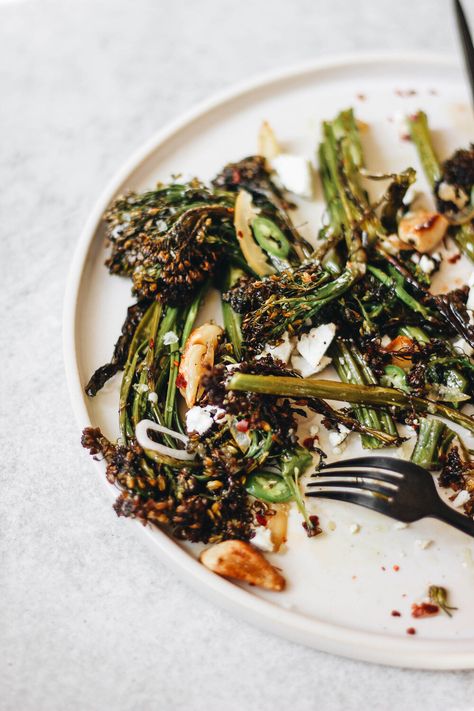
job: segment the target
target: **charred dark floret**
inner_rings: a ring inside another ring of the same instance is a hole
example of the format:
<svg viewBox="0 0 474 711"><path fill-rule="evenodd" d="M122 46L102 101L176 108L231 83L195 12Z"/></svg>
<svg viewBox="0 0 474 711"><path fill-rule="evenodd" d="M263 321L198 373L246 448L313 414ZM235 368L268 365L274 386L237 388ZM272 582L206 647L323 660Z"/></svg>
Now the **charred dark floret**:
<svg viewBox="0 0 474 711"><path fill-rule="evenodd" d="M474 185L474 146L472 143L469 149L460 149L455 152L452 157L445 162L442 167L442 177L436 184L435 188L438 210L443 213L459 211L462 202L466 203L470 202L471 191ZM443 196L442 188L447 185L454 189L456 201L450 200Z"/></svg>
<svg viewBox="0 0 474 711"><path fill-rule="evenodd" d="M474 146L472 143L469 149L460 149L455 152L454 155L443 164L443 175L445 180L452 185L458 185L467 188L471 188L474 184Z"/></svg>
<svg viewBox="0 0 474 711"><path fill-rule="evenodd" d="M454 491L465 490L469 491L471 495L470 500L464 505L464 509L467 514L471 516L474 514L474 463L462 456L458 446L453 446L448 453L443 467L438 479L439 483L441 487L453 489Z"/></svg>
<svg viewBox="0 0 474 711"><path fill-rule="evenodd" d="M219 174L213 179L212 184L218 188L230 191L237 191L241 189L245 189L253 193L260 193L277 199L283 207L289 208L294 206L286 200L284 194L272 179L265 158L257 155L245 158L238 162L227 164Z"/></svg>
<svg viewBox="0 0 474 711"><path fill-rule="evenodd" d="M261 509L261 505L252 502L245 491L241 477L234 478L230 477L212 480L219 483L219 487L208 486L209 480L195 475L190 469L185 467L176 473L163 472L155 465L148 464L148 470L153 473L148 475L142 465L144 452L135 442L126 447L112 444L101 433L99 429L85 428L81 442L94 456L101 455L106 461L106 473L108 481L121 489L114 508L118 516L136 518L143 524L153 524L169 528L175 537L196 542L215 542L229 538L247 540L252 536L255 513Z"/></svg>
<svg viewBox="0 0 474 711"><path fill-rule="evenodd" d="M451 488L455 490L463 489L465 486L465 480L466 464L461 458L458 447L454 446L447 455L445 463L438 479L440 486L447 488Z"/></svg>
<svg viewBox="0 0 474 711"><path fill-rule="evenodd" d="M233 206L234 198L232 194L210 190L197 181L185 185L173 184L142 194L131 193L116 200L106 214L107 237L112 247L110 255L106 262L111 272L132 277L135 292L139 298L158 298L165 303L183 305L213 273L220 258L226 253L239 251L233 228Z"/></svg>
<svg viewBox="0 0 474 711"><path fill-rule="evenodd" d="M232 240L231 223L233 212L232 208L216 205L190 208L172 225L165 237L158 240L152 236L144 236L141 246L141 259L134 270L132 275L135 293L149 298L158 296L161 301L172 306L185 304L203 283L213 275L217 265L225 250L225 242L222 238L223 221L226 222L228 240Z"/></svg>
<svg viewBox="0 0 474 711"><path fill-rule="evenodd" d="M231 304L232 308L243 316L242 323L242 331L246 345L257 350L261 349L266 343L276 341L287 329L291 332L296 331L303 325L306 319L314 317L326 304L332 302L331 287L332 276L317 264L309 263L294 269L285 270L279 274L270 276L262 280L242 280L232 289L223 295L223 299ZM327 293L323 289L328 286Z"/></svg>
<svg viewBox="0 0 474 711"><path fill-rule="evenodd" d="M269 395L264 395L248 392L228 391L225 386L229 376L229 372L224 364L219 364L203 378L203 384L205 391L205 401L209 404L222 408L229 414L236 418L244 418L249 432L259 430L263 433L271 433L272 441L277 445L283 448L287 447L292 448L297 442L296 433L297 423L295 418L297 414L304 414L300 408L296 407L288 400ZM241 363L231 371L261 375L295 375L280 362L275 360L270 356L266 356L257 360Z"/></svg>

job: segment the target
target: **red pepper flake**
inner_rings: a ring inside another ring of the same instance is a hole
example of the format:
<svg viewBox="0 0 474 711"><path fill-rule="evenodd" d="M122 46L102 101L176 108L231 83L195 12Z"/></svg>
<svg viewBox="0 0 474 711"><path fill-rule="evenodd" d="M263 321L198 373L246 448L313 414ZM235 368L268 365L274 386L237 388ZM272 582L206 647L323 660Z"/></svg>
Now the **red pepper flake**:
<svg viewBox="0 0 474 711"><path fill-rule="evenodd" d="M153 338L150 338L149 342L149 346L152 350L154 347L155 343Z"/></svg>
<svg viewBox="0 0 474 711"><path fill-rule="evenodd" d="M238 184L240 181L240 173L237 169L233 169L232 174L232 181L234 184Z"/></svg>
<svg viewBox="0 0 474 711"><path fill-rule="evenodd" d="M398 572L400 569L399 565L393 565L393 570L396 572Z"/></svg>
<svg viewBox="0 0 474 711"><path fill-rule="evenodd" d="M355 576L354 574L352 577L352 580L356 580L357 578L356 574Z"/></svg>
<svg viewBox="0 0 474 711"><path fill-rule="evenodd" d="M187 382L185 378L182 373L179 373L176 379L176 385L179 389L186 388L187 384Z"/></svg>
<svg viewBox="0 0 474 711"><path fill-rule="evenodd" d="M319 437L316 435L312 437L309 437L303 440L303 446L308 449L313 449L316 441L319 441Z"/></svg>
<svg viewBox="0 0 474 711"><path fill-rule="evenodd" d="M436 615L439 613L439 609L438 605L431 603L425 603L418 604L416 603L412 604L412 614L411 612L413 618L422 618Z"/></svg>
<svg viewBox="0 0 474 711"><path fill-rule="evenodd" d="M179 366L179 362L178 360L174 360L173 363L175 367L178 367Z"/></svg>
<svg viewBox="0 0 474 711"><path fill-rule="evenodd" d="M257 523L261 526L265 526L267 525L267 521L266 517L262 514L258 513L256 513L256 519Z"/></svg>
<svg viewBox="0 0 474 711"><path fill-rule="evenodd" d="M248 420L243 419L245 420L241 420L236 424L236 428L239 432L243 433L247 432L249 428L249 424Z"/></svg>
<svg viewBox="0 0 474 711"><path fill-rule="evenodd" d="M356 93L356 98L361 101L365 101L366 99L366 95L362 93L358 93L357 95Z"/></svg>
<svg viewBox="0 0 474 711"><path fill-rule="evenodd" d="M312 526L313 527L309 528L306 522L303 522L303 528L306 530L308 537L313 537L318 535L322 533L322 529L319 525L319 517L316 515L310 515L309 520Z"/></svg>
<svg viewBox="0 0 474 711"><path fill-rule="evenodd" d="M413 627L409 627L408 629L407 627L406 633L409 635L415 635L416 633L416 629Z"/></svg>
<svg viewBox="0 0 474 711"><path fill-rule="evenodd" d="M237 231L237 236L239 239L243 239L243 232L240 230Z"/></svg>
<svg viewBox="0 0 474 711"><path fill-rule="evenodd" d="M404 133L400 135L401 140L404 141L411 141L411 137L410 134L406 133Z"/></svg>
<svg viewBox="0 0 474 711"><path fill-rule="evenodd" d="M458 262L461 257L461 253L459 252L449 257L447 261L451 264L454 264Z"/></svg>
<svg viewBox="0 0 474 711"><path fill-rule="evenodd" d="M381 566L381 570L384 571L386 571L386 567L385 566Z"/></svg>
<svg viewBox="0 0 474 711"><path fill-rule="evenodd" d="M396 617L401 617L401 613L397 610L392 610L391 615L391 616Z"/></svg>

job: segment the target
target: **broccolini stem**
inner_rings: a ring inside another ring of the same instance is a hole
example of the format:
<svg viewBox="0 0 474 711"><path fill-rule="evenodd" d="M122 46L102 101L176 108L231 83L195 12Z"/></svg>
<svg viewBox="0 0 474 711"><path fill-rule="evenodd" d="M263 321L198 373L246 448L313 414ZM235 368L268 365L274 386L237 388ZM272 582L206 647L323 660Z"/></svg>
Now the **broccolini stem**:
<svg viewBox="0 0 474 711"><path fill-rule="evenodd" d="M334 356L333 360L337 373L343 382L361 385L376 384L376 379L355 345L351 343L351 350L344 341L339 341L332 348ZM396 427L388 412L378 411L373 408L362 405L354 408L357 419L363 424L374 429L394 435L398 435ZM363 434L361 440L364 448L377 448L381 446L380 440Z"/></svg>
<svg viewBox="0 0 474 711"><path fill-rule="evenodd" d="M407 119L411 138L415 145L426 177L432 189L436 182L440 179L442 174L441 167L433 147L426 112L420 111L415 114L410 116Z"/></svg>
<svg viewBox="0 0 474 711"><path fill-rule="evenodd" d="M442 177L442 169L432 143L428 120L426 113L421 110L407 119L411 137L415 145L426 177L432 189L434 189L436 184ZM474 262L474 228L471 222L460 226L453 232L453 236L460 250Z"/></svg>
<svg viewBox="0 0 474 711"><path fill-rule="evenodd" d="M195 320L203 297L208 288L209 284L207 282L200 290L189 307L185 317L180 339L180 344L176 343L170 345L170 361L168 381L164 412L164 416L165 426L172 428L173 420L175 414L176 392L176 382L180 360L180 348L183 349L194 325Z"/></svg>
<svg viewBox="0 0 474 711"><path fill-rule="evenodd" d="M265 394L298 398L304 398L313 397L353 403L380 406L392 406L404 408L412 408L419 413L427 413L443 417L461 426L474 433L474 418L456 410L440 402L436 402L419 397L411 396L397 389L380 386L366 386L327 380L309 379L284 376L269 376L235 373L230 378L226 386L228 390L248 391Z"/></svg>
<svg viewBox="0 0 474 711"><path fill-rule="evenodd" d="M399 335L403 335L417 342L426 344L430 342L430 340L426 333L420 328L415 326L402 326L399 330Z"/></svg>
<svg viewBox="0 0 474 711"><path fill-rule="evenodd" d="M439 420L432 418L422 418L420 421L420 428L418 432L416 444L411 457L411 461L427 469L435 469L439 467L439 449L445 433L447 429L444 423Z"/></svg>
<svg viewBox="0 0 474 711"><path fill-rule="evenodd" d="M429 310L407 292L403 285L403 277L399 275L393 277L388 275L381 270L371 265L368 265L367 270L388 288L393 288L398 298L406 305L415 312L419 313L428 321L433 320L433 316Z"/></svg>
<svg viewBox="0 0 474 711"><path fill-rule="evenodd" d="M242 356L242 342L243 340L241 328L241 317L232 307L228 302L221 301L223 313L224 326L233 347L234 355L237 361L240 361ZM244 275L243 271L234 267L230 267L225 282L224 288L226 291L234 286L238 281Z"/></svg>

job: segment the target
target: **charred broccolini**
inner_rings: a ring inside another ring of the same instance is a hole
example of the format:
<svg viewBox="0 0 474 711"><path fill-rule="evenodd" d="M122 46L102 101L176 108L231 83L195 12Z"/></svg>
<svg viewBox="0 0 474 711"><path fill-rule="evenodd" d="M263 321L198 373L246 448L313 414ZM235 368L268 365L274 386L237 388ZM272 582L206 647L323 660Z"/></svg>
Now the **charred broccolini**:
<svg viewBox="0 0 474 711"><path fill-rule="evenodd" d="M427 468L442 468L441 483L461 487L470 479L469 454L458 435L438 417L474 432L474 420L461 409L474 393L474 364L467 349L474 341L468 286L439 297L430 294L430 272L421 268L428 258L411 223L407 222L406 192L416 179L413 168L387 176L366 170L359 127L351 109L324 123L317 155L327 212L314 250L289 218L293 203L266 156L252 156L226 166L208 186L196 181L157 186L155 190L118 197L105 215L107 239L111 248L107 262L110 272L131 278L136 302L130 307L110 362L96 370L85 389L89 396L96 395L107 380L122 370L119 411L121 439L113 444L98 429L86 428L82 444L106 462L108 479L120 489L116 513L166 527L178 538L213 543L229 539L252 540L254 532L292 500L299 509L309 536L321 532L316 519L307 512L299 480L311 465L320 466L326 454L317 447L317 438L298 440L298 419L317 412L328 429L359 433L364 447L399 446L403 440L397 425L407 424L419 433L412 458ZM456 154L441 169L427 140L427 125L412 120L412 132L434 186L454 183L468 195L473 163L472 150ZM224 328L198 326L200 307L212 288L221 293ZM315 376L325 349L340 380L301 377L310 365ZM334 333L313 363L307 363L319 329L330 323ZM449 228L470 255L468 223ZM372 200L366 186L384 180L389 183L379 198ZM336 410L327 400L350 404Z"/></svg>

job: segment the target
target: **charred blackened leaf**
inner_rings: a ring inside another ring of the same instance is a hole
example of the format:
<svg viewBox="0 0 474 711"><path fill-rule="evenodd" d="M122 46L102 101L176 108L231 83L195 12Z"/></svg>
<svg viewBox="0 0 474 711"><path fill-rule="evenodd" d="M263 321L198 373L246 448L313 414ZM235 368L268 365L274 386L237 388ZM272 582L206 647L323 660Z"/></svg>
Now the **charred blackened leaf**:
<svg viewBox="0 0 474 711"><path fill-rule="evenodd" d="M99 367L94 373L85 387L86 394L94 397L110 378L123 368L126 362L129 348L137 326L151 302L150 300L144 299L128 308L126 318L122 326L121 334L115 345L112 357L110 362Z"/></svg>
<svg viewBox="0 0 474 711"><path fill-rule="evenodd" d="M212 183L215 187L231 191L236 191L243 189L269 194L275 196L284 203L288 208L291 205L285 201L283 191L279 189L272 179L270 172L267 167L265 158L261 156L249 156L236 163L230 163L225 166L222 171L213 179Z"/></svg>

